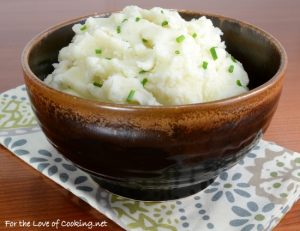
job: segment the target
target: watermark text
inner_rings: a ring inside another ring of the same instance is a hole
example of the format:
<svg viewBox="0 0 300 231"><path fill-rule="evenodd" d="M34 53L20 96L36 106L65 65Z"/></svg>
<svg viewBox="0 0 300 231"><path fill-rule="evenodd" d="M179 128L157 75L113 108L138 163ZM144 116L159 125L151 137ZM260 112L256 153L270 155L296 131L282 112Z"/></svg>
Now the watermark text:
<svg viewBox="0 0 300 231"><path fill-rule="evenodd" d="M53 221L45 220L41 220L37 221L33 220L34 221L22 220L15 221L11 220L5 220L4 223L4 227L9 229L10 228L22 227L25 228L30 228L34 227L39 228L49 228L53 229L66 228L77 228L84 227L90 229L96 228L107 227L108 225L107 221L103 220L104 221L92 221L72 220L67 220L57 219Z"/></svg>

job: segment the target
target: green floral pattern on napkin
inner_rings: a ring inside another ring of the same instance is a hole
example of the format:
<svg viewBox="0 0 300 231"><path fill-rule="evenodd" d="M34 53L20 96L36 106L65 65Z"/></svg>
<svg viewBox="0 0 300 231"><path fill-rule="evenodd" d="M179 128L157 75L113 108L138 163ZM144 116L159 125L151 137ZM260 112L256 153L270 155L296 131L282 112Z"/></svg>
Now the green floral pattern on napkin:
<svg viewBox="0 0 300 231"><path fill-rule="evenodd" d="M29 127L36 125L36 121L32 111L26 94L26 90L24 86L18 88L18 91L11 92L11 91L1 94L0 101L0 105L1 109L0 114L0 129L16 128L20 128Z"/></svg>
<svg viewBox="0 0 300 231"><path fill-rule="evenodd" d="M112 194L100 187L85 173L76 167L59 153L51 146L38 126L30 107L29 102L24 85L0 95L0 143L25 162L71 192L114 221L127 230L171 231L226 230L240 230L244 231L257 230L271 230L280 220L300 197L300 154L286 149L273 143L262 140L237 165L223 173L206 189L192 196L177 200L161 202L154 202L136 201Z"/></svg>

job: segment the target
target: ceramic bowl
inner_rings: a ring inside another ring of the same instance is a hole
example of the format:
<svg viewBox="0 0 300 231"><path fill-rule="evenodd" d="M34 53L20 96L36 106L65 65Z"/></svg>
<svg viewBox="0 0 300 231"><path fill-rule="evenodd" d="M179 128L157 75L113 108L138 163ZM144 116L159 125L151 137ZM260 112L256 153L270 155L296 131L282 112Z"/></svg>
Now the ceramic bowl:
<svg viewBox="0 0 300 231"><path fill-rule="evenodd" d="M72 25L79 22L83 23L87 17L82 17L59 24L41 33L28 43L22 54L22 64L26 86L33 109L40 126L50 142L56 149L77 166L88 173L102 186L112 192L130 198L145 200L165 200L181 198L195 193L204 188L223 171L235 165L256 143L268 126L276 109L282 88L287 62L287 56L281 44L268 33L252 25L230 18L211 14L182 11L181 15L186 19L197 18L204 15L211 19L224 33L223 38L230 53L242 62L250 78L250 91L244 94L226 99L212 102L177 106L139 106L104 103L83 99L60 92L45 85L43 79L53 71L52 64L56 62L59 50L70 42L73 36ZM110 14L100 14L99 17L106 17Z"/></svg>

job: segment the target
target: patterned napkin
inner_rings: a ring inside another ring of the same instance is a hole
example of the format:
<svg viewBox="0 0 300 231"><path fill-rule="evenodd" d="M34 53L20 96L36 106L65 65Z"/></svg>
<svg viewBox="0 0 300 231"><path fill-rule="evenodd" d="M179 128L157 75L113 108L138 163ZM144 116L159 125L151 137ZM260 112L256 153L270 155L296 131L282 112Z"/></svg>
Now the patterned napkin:
<svg viewBox="0 0 300 231"><path fill-rule="evenodd" d="M0 95L0 143L25 162L80 198L127 230L150 230L154 231L173 230L185 231L224 230L240 230L244 231L255 230L271 230L289 210L300 197L300 154L290 151L271 142L261 140L256 147L247 154L245 158L232 168L222 174L205 190L183 199L164 202L146 202L127 199L113 194L98 186L89 176L73 165L51 146L38 126L30 107L25 87L21 86Z"/></svg>

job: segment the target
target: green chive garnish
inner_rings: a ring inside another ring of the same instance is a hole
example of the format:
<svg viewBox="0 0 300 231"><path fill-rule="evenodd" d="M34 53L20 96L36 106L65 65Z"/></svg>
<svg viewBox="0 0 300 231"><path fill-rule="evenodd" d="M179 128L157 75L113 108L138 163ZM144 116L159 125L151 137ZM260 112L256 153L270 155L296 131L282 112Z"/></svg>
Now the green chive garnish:
<svg viewBox="0 0 300 231"><path fill-rule="evenodd" d="M239 80L237 80L236 83L238 86L242 87L241 81Z"/></svg>
<svg viewBox="0 0 300 231"><path fill-rule="evenodd" d="M102 50L100 49L95 49L95 53L97 54L101 54L102 52Z"/></svg>
<svg viewBox="0 0 300 231"><path fill-rule="evenodd" d="M145 86L145 85L148 81L148 79L146 78L144 78L141 83L142 83L143 87Z"/></svg>
<svg viewBox="0 0 300 231"><path fill-rule="evenodd" d="M164 12L165 11L161 10L161 13L164 14Z"/></svg>
<svg viewBox="0 0 300 231"><path fill-rule="evenodd" d="M213 59L214 60L218 59L217 53L216 52L215 47L211 47L213 48L210 48L210 52Z"/></svg>
<svg viewBox="0 0 300 231"><path fill-rule="evenodd" d="M192 36L194 38L198 37L197 36L197 33L193 33Z"/></svg>
<svg viewBox="0 0 300 231"><path fill-rule="evenodd" d="M136 17L135 21L137 22L140 21L141 18L140 17Z"/></svg>
<svg viewBox="0 0 300 231"><path fill-rule="evenodd" d="M142 38L142 41L145 46L150 49L154 48L153 47L153 44L151 40L149 40Z"/></svg>
<svg viewBox="0 0 300 231"><path fill-rule="evenodd" d="M116 28L117 33L121 33L121 27L119 26L117 26L117 30Z"/></svg>
<svg viewBox="0 0 300 231"><path fill-rule="evenodd" d="M129 20L125 18L126 19L123 19L122 23L126 22L127 21Z"/></svg>
<svg viewBox="0 0 300 231"><path fill-rule="evenodd" d="M94 82L93 85L100 88L104 85L103 84L96 82Z"/></svg>
<svg viewBox="0 0 300 231"><path fill-rule="evenodd" d="M128 95L127 98L127 102L131 102L135 93L135 90L131 90Z"/></svg>
<svg viewBox="0 0 300 231"><path fill-rule="evenodd" d="M138 72L140 73L138 74L143 74L147 72L148 71L142 70Z"/></svg>
<svg viewBox="0 0 300 231"><path fill-rule="evenodd" d="M178 50L176 50L175 53L175 54L179 55L177 54L180 54L180 51Z"/></svg>
<svg viewBox="0 0 300 231"><path fill-rule="evenodd" d="M80 30L83 31L85 31L87 29L87 25L82 25L84 26L81 26Z"/></svg>
<svg viewBox="0 0 300 231"><path fill-rule="evenodd" d="M208 62L204 61L203 60L202 67L203 69L207 69L208 65Z"/></svg>
<svg viewBox="0 0 300 231"><path fill-rule="evenodd" d="M176 40L177 43L180 43L184 41L185 37L184 35L181 35L177 37Z"/></svg>
<svg viewBox="0 0 300 231"><path fill-rule="evenodd" d="M167 27L168 25L168 21L163 21L161 25L163 27Z"/></svg>
<svg viewBox="0 0 300 231"><path fill-rule="evenodd" d="M236 59L232 56L231 55L231 60L235 63L236 63Z"/></svg>
<svg viewBox="0 0 300 231"><path fill-rule="evenodd" d="M106 57L107 60L111 60L113 58Z"/></svg>
<svg viewBox="0 0 300 231"><path fill-rule="evenodd" d="M233 73L234 69L234 65L230 65L228 69L229 74L230 73Z"/></svg>

